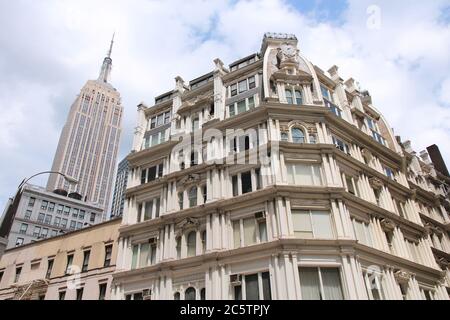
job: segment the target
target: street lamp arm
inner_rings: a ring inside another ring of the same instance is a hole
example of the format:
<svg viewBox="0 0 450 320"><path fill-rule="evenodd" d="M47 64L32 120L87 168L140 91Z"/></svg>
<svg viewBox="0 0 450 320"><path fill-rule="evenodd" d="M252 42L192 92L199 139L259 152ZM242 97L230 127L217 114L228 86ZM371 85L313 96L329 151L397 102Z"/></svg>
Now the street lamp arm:
<svg viewBox="0 0 450 320"><path fill-rule="evenodd" d="M39 175L46 174L58 174L64 177L64 179L68 182L73 184L77 184L79 182L73 178L69 177L66 175L60 172L54 171L44 171L39 173L38 173L26 179L20 184L18 188L19 190L30 180L35 177Z"/></svg>

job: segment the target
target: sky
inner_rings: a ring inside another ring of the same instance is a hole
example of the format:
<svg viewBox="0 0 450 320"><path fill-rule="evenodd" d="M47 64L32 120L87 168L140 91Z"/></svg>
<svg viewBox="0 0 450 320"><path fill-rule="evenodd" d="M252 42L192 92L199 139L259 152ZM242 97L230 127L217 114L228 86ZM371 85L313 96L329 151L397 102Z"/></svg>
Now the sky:
<svg viewBox="0 0 450 320"><path fill-rule="evenodd" d="M450 0L398 0L394 1L360 0L312 0L308 1L282 0L231 0L227 1L175 0L160 1L148 0L14 0L0 0L0 159L0 214L22 179L51 168L58 140L71 104L87 80L97 78L102 61L107 51L112 34L116 33L113 57L112 84L120 91L124 108L123 131L118 161L127 155L131 148L137 105L142 102L152 105L155 96L173 89L176 75L188 81L213 70L213 60L218 57L226 64L260 50L262 38L265 32L293 33L299 38L299 50L313 63L325 71L336 64L343 79L354 78L362 88L370 91L375 107L383 113L396 134L404 140L411 140L414 149L419 152L434 143L439 146L446 162L450 164ZM47 177L43 176L31 180L36 184L45 185Z"/></svg>

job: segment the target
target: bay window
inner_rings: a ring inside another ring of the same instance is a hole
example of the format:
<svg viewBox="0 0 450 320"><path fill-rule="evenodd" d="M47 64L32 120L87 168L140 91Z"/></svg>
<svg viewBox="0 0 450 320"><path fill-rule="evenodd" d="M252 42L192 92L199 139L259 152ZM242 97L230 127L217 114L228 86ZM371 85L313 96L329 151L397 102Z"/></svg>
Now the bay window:
<svg viewBox="0 0 450 320"><path fill-rule="evenodd" d="M299 273L301 292L303 300L343 300L344 298L341 281L339 268L308 267L299 267Z"/></svg>
<svg viewBox="0 0 450 320"><path fill-rule="evenodd" d="M325 211L297 210L292 210L291 213L294 231L294 235L301 238L312 239L330 239L334 237L333 233L330 213Z"/></svg>
<svg viewBox="0 0 450 320"><path fill-rule="evenodd" d="M318 186L323 185L322 177L321 172L321 164L293 163L285 164L287 168L288 182L289 184Z"/></svg>

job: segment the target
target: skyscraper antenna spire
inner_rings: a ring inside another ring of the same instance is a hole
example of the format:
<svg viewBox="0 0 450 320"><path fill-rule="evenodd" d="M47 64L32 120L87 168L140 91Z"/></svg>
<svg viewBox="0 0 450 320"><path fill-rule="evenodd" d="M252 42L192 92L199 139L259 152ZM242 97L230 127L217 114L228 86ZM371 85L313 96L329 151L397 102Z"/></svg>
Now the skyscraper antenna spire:
<svg viewBox="0 0 450 320"><path fill-rule="evenodd" d="M115 34L115 33L114 31L112 38L109 50L107 56L109 58L111 58L112 51L114 42Z"/></svg>
<svg viewBox="0 0 450 320"><path fill-rule="evenodd" d="M107 55L104 59L98 80L104 83L107 83L109 79L112 67L112 61L111 57L114 41L115 36L115 32L114 31L113 35Z"/></svg>

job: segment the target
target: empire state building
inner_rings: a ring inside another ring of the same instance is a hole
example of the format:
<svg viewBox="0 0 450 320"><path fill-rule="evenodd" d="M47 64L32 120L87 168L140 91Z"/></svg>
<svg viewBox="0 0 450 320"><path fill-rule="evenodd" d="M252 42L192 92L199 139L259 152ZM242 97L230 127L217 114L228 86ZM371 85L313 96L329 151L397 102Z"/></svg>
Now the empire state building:
<svg viewBox="0 0 450 320"><path fill-rule="evenodd" d="M107 214L111 193L121 132L121 125L123 110L120 94L109 82L112 66L111 54L114 41L114 36L108 52L103 62L98 79L87 81L70 109L67 120L61 134L52 166L52 171L58 171L78 180L78 185L69 185L62 176L53 174L49 178L47 185L47 190L63 189L69 192L75 192L80 194L84 200L101 205Z"/></svg>

